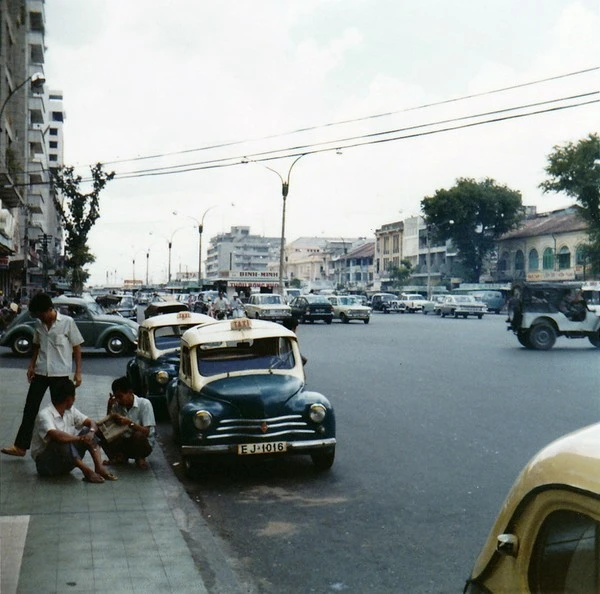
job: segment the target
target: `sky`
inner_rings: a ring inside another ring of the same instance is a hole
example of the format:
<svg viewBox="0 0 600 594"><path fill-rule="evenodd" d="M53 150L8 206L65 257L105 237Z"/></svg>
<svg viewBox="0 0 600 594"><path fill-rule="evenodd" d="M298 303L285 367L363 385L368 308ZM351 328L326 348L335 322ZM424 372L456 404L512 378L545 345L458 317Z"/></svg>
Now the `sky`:
<svg viewBox="0 0 600 594"><path fill-rule="evenodd" d="M198 222L204 218L203 252L212 236L243 224L255 234L280 237L282 205L280 176L290 181L286 213L286 240L307 236L339 238L374 237L377 227L420 213L420 200L456 183L457 178L492 179L522 193L524 203L544 212L573 204L566 196L543 194L539 188L552 147L579 140L598 130L599 103L556 109L596 100L600 79L600 66L600 4L595 0L424 0L418 3L399 0L126 0L53 0L46 3L46 76L48 88L64 92L65 163L85 177L98 161L117 174L100 196L100 216L88 239L97 261L89 267L91 285L120 284L126 279L145 279L147 261L149 282L167 281L168 241L172 240L171 273L198 271Z"/></svg>

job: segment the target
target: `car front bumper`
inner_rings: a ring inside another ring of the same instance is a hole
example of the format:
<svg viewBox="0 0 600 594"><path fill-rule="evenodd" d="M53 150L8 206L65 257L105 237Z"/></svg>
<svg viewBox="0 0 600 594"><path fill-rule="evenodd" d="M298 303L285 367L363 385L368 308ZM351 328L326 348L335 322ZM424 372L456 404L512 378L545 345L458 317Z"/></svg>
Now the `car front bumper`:
<svg viewBox="0 0 600 594"><path fill-rule="evenodd" d="M183 456L196 456L211 455L237 454L238 442L233 444L211 445L202 446L188 445L181 446L181 452ZM287 452L284 454L309 452L311 451L336 446L336 438L326 438L322 439L301 441L287 441Z"/></svg>

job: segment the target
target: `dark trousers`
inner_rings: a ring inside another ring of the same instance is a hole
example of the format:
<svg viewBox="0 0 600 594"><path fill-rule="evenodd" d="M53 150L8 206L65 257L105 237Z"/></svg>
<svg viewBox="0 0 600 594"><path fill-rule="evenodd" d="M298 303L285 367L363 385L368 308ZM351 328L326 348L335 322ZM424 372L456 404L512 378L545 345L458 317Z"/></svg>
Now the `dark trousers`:
<svg viewBox="0 0 600 594"><path fill-rule="evenodd" d="M147 438L139 432L135 432L129 437L120 437L110 443L103 443L102 446L109 458L113 459L122 456L127 459L135 459L146 458L152 451L152 447Z"/></svg>
<svg viewBox="0 0 600 594"><path fill-rule="evenodd" d="M26 450L30 448L35 419L38 413L41 402L48 388L50 388L51 397L54 394L59 382L65 379L64 377L51 377L35 375L29 387L23 412L22 421L15 441L15 445L20 448Z"/></svg>
<svg viewBox="0 0 600 594"><path fill-rule="evenodd" d="M67 474L76 466L77 459L83 458L87 450L85 443L62 443L51 441L35 460L38 474L44 477L57 476ZM85 427L78 435L85 435L89 432L89 428ZM94 440L97 443L101 442L96 435Z"/></svg>

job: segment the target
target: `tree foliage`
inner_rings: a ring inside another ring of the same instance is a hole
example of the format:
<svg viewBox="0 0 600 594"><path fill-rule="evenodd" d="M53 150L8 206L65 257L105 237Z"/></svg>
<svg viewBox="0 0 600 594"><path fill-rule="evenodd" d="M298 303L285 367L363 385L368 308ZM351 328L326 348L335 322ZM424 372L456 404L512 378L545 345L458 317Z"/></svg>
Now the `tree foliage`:
<svg viewBox="0 0 600 594"><path fill-rule="evenodd" d="M430 241L444 241L451 240L457 250L457 256L461 263L469 282L478 282L481 274L484 260L494 250L498 238L508 231L517 227L523 216L522 200L520 192L498 184L492 179L488 178L480 182L467 178L459 178L453 188L437 190L433 196L426 197L420 202L425 221L429 231Z"/></svg>
<svg viewBox="0 0 600 594"><path fill-rule="evenodd" d="M412 265L408 259L403 259L399 266L390 265L388 269L389 278L392 279L392 288L401 288L407 281L410 277L412 269Z"/></svg>
<svg viewBox="0 0 600 594"><path fill-rule="evenodd" d="M590 134L576 143L569 142L562 146L555 146L552 153L548 157L548 164L545 169L548 178L539 185L545 193L552 192L563 192L576 200L580 216L587 222L590 242L588 252L594 271L600 272L600 163L596 162L600 159L600 137L596 134Z"/></svg>
<svg viewBox="0 0 600 594"><path fill-rule="evenodd" d="M100 215L99 204L99 195L109 181L114 178L115 172L105 173L100 162L91 168L91 177L92 189L86 193L80 190L82 177L74 174L74 167L64 167L52 170L52 182L54 191L54 202L65 232L65 266L71 287L74 292L81 292L89 274L84 268L87 264L93 263L96 259L87 246L88 235Z"/></svg>

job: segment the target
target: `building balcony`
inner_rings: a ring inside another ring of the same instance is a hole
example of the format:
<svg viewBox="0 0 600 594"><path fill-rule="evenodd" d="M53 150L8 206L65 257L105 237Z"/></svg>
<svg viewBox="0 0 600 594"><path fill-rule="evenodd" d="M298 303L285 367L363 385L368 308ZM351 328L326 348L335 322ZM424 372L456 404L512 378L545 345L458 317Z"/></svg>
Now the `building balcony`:
<svg viewBox="0 0 600 594"><path fill-rule="evenodd" d="M27 203L31 213L34 214L42 214L44 211L43 206L45 201L41 193L37 193L31 194L31 192L28 196L28 201Z"/></svg>
<svg viewBox="0 0 600 594"><path fill-rule="evenodd" d="M0 166L0 200L5 208L13 208L21 206L23 203L23 199L21 189L15 185L15 181L4 167Z"/></svg>
<svg viewBox="0 0 600 594"><path fill-rule="evenodd" d="M31 124L43 124L44 122L45 105L42 97L38 95L33 95L28 98L28 107L30 116L30 120Z"/></svg>

